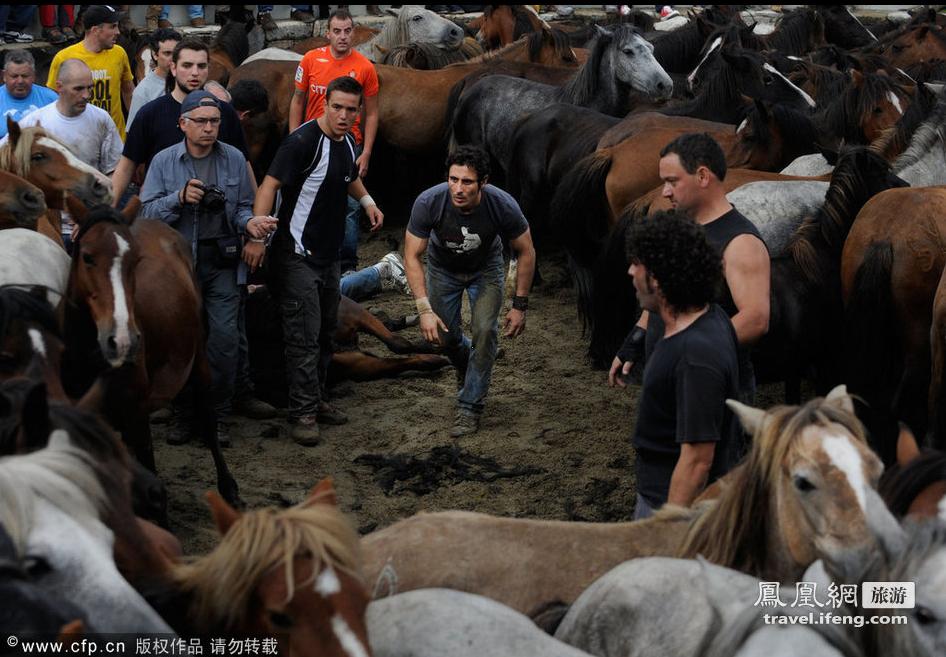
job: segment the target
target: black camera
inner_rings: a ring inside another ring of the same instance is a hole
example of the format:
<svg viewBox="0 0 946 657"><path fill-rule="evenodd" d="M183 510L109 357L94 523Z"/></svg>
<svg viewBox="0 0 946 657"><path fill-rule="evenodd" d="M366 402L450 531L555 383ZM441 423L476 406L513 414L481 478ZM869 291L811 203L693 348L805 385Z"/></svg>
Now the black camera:
<svg viewBox="0 0 946 657"><path fill-rule="evenodd" d="M225 211L226 201L226 197L224 191L216 185L203 185L204 194L200 202L201 209L209 213L218 213Z"/></svg>

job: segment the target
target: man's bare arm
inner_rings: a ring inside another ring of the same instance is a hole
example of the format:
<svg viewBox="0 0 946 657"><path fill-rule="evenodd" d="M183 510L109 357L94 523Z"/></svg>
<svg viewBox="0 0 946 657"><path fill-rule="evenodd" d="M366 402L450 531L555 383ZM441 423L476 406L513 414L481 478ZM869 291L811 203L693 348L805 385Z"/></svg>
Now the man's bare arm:
<svg viewBox="0 0 946 657"><path fill-rule="evenodd" d="M301 125L304 117L306 102L306 91L295 89L290 102L288 125L290 134Z"/></svg>
<svg viewBox="0 0 946 657"><path fill-rule="evenodd" d="M681 452L671 478L670 488L667 503L688 507L705 488L714 457L716 442L702 442L700 443L681 443Z"/></svg>
<svg viewBox="0 0 946 657"><path fill-rule="evenodd" d="M731 318L740 344L753 344L768 332L770 308L770 257L765 247L759 239L751 235L740 235L731 241L724 254L724 272L726 281L738 312Z"/></svg>

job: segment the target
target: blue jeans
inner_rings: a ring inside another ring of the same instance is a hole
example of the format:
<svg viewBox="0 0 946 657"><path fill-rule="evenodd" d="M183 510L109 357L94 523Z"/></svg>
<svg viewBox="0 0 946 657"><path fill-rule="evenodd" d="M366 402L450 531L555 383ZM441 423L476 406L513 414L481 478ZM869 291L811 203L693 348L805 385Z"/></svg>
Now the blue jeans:
<svg viewBox="0 0 946 657"><path fill-rule="evenodd" d="M188 18L192 19L204 16L204 12L203 5L187 5ZM162 20L167 20L169 15L169 5L163 5L159 18Z"/></svg>
<svg viewBox="0 0 946 657"><path fill-rule="evenodd" d="M258 5L258 13L271 13L274 7L273 5ZM313 5L291 5L293 10L302 11L311 11Z"/></svg>
<svg viewBox="0 0 946 657"><path fill-rule="evenodd" d="M347 196L348 209L346 217L345 234L339 252L341 271L355 270L358 265L358 257L357 253L360 228L360 220L362 208L358 200ZM356 160L362 153L362 145L356 145L355 154Z"/></svg>
<svg viewBox="0 0 946 657"><path fill-rule="evenodd" d="M340 290L341 294L355 301L361 301L369 298L377 294L382 290L380 272L373 266L371 266L360 270L352 272L342 277L340 283Z"/></svg>
<svg viewBox="0 0 946 657"><path fill-rule="evenodd" d="M17 31L21 32L26 31L38 6L36 5L0 5L0 31Z"/></svg>
<svg viewBox="0 0 946 657"><path fill-rule="evenodd" d="M432 308L448 328L448 333L440 332L440 338L444 346L444 353L459 372L465 372L464 382L458 393L457 409L475 414L482 412L489 387L498 346L498 318L502 307L504 274L502 256L495 256L480 271L469 273L447 271L429 259L426 278L427 289ZM472 340L463 335L461 317L462 296L465 289L470 300Z"/></svg>
<svg viewBox="0 0 946 657"><path fill-rule="evenodd" d="M655 510L640 494L636 494L636 502L634 515L633 519L634 521L641 520L654 516Z"/></svg>
<svg viewBox="0 0 946 657"><path fill-rule="evenodd" d="M217 252L216 244L206 246L202 244L198 246L196 271L201 290L208 331L207 346L207 356L211 371L213 395L218 416L222 416L230 412L236 379L239 349L239 315L241 303L240 289L236 282L237 278L236 268L220 268L213 263Z"/></svg>

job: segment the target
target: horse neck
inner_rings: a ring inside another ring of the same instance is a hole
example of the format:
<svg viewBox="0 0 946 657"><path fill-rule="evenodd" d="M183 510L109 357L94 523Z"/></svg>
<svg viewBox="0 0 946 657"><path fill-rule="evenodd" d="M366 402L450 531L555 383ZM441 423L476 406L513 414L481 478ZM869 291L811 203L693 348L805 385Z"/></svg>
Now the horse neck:
<svg viewBox="0 0 946 657"><path fill-rule="evenodd" d="M687 116L721 122L735 124L739 122L743 106L735 80L729 71L724 69L721 73L714 76L697 97L680 105L662 112L669 115Z"/></svg>
<svg viewBox="0 0 946 657"><path fill-rule="evenodd" d="M613 116L624 116L628 110L630 91L626 85L615 78L609 54L606 52L601 54L600 58L592 57L582 66L577 75L562 88L558 95L558 101L589 108Z"/></svg>
<svg viewBox="0 0 946 657"><path fill-rule="evenodd" d="M357 51L364 55L374 63L375 60L376 47L386 51L396 46L406 44L409 40L409 35L400 17L396 17L393 21L389 21L382 30L382 31L367 41L355 47Z"/></svg>

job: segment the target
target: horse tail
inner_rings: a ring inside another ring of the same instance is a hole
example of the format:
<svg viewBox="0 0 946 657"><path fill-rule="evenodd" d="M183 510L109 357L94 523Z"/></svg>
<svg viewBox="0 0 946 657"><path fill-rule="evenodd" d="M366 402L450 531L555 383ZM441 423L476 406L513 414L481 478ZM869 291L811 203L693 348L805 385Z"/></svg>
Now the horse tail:
<svg viewBox="0 0 946 657"><path fill-rule="evenodd" d="M859 415L869 431L871 445L885 463L895 462L895 441L884 438L897 436L897 426L891 411L891 404L900 374L902 357L898 333L895 322L896 315L892 287L893 247L889 241L880 241L869 246L857 271L845 310L844 369L846 382L855 399Z"/></svg>
<svg viewBox="0 0 946 657"><path fill-rule="evenodd" d="M611 150L600 150L592 153L581 160L567 173L558 186L551 205L550 225L552 232L564 246L578 293L578 310L584 329L592 328L592 308L593 286L592 269L608 231L608 219L610 212L605 191L605 182L612 164Z"/></svg>
<svg viewBox="0 0 946 657"><path fill-rule="evenodd" d="M594 293L591 306L592 328L588 353L595 367L607 368L640 314L632 281L627 272L629 265L626 253L626 232L639 215L626 210L610 232L596 260L593 273L593 285Z"/></svg>

